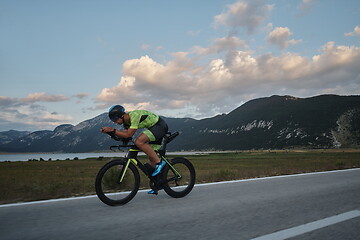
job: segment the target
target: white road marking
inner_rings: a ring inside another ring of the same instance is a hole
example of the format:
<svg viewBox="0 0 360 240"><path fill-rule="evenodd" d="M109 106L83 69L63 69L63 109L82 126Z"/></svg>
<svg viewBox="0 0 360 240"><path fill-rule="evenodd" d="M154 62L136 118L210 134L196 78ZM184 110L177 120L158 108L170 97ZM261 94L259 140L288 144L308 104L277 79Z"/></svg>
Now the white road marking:
<svg viewBox="0 0 360 240"><path fill-rule="evenodd" d="M243 182L254 181L272 179L282 178L293 177L310 175L325 174L341 172L352 171L360 170L360 168L353 168L351 169L338 170L330 171L317 172L305 173L297 174L285 175L275 176L256 178L249 179L235 180L218 182L195 184L195 187L223 184L234 183ZM47 203L63 201L74 200L82 199L91 198L97 197L97 195L91 195L87 196L77 197L63 198L46 200L27 202L16 203L6 204L0 204L0 208L6 207L10 207L27 205L36 204ZM146 192L150 190L151 189L147 189L143 190L139 190L138 192Z"/></svg>
<svg viewBox="0 0 360 240"><path fill-rule="evenodd" d="M275 239L278 240L282 240L301 235L312 231L332 225L348 220L355 218L360 216L360 211L358 210L355 210L337 215L316 221L305 224L295 227L283 230L266 235L262 236L252 239L250 240L271 240Z"/></svg>

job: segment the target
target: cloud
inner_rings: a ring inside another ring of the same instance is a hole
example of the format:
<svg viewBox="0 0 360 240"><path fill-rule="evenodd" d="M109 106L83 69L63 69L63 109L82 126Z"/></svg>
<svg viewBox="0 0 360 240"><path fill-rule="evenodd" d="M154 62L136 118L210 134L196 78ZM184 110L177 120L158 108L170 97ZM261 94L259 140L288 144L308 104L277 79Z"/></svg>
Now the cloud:
<svg viewBox="0 0 360 240"><path fill-rule="evenodd" d="M302 41L303 40L297 40L293 39L289 40L290 36L293 34L288 27L277 27L272 31L270 32L267 38L267 42L270 44L278 46L280 49L284 49L288 47L290 45L296 45Z"/></svg>
<svg viewBox="0 0 360 240"><path fill-rule="evenodd" d="M53 113L45 112L41 117L39 120L43 122L54 122L55 124L55 126L59 124L59 122L67 122L72 120L72 117L61 114L54 112Z"/></svg>
<svg viewBox="0 0 360 240"><path fill-rule="evenodd" d="M0 96L0 106L13 106L26 105L31 104L37 102L57 102L66 101L70 99L70 98L63 95L46 95L48 94L41 92L43 93L30 93L27 97L23 98L12 98L5 96Z"/></svg>
<svg viewBox="0 0 360 240"><path fill-rule="evenodd" d="M355 26L354 31L352 32L346 33L343 35L348 36L359 36L360 34L360 27L359 26Z"/></svg>
<svg viewBox="0 0 360 240"><path fill-rule="evenodd" d="M203 48L199 46L197 46L193 48L193 52L200 55L206 55L223 52L224 51L230 51L236 49L240 47L244 48L248 48L248 47L245 43L245 42L234 36L229 36L227 37L226 37L215 39L212 45L206 48Z"/></svg>
<svg viewBox="0 0 360 240"><path fill-rule="evenodd" d="M11 106L17 103L17 100L16 99L5 96L0 96L0 106L5 107Z"/></svg>
<svg viewBox="0 0 360 240"><path fill-rule="evenodd" d="M80 93L76 94L73 96L79 99L83 99L89 96L89 94L87 93Z"/></svg>
<svg viewBox="0 0 360 240"><path fill-rule="evenodd" d="M26 97L22 99L19 100L22 102L32 103L37 102L57 102L69 100L69 97L67 97L63 95L48 95L43 92L41 93L32 93L30 94Z"/></svg>
<svg viewBox="0 0 360 240"><path fill-rule="evenodd" d="M23 98L13 98L5 96L0 96L0 127L8 126L12 124L15 126L20 126L26 130L34 130L35 127L40 129L52 127L72 120L72 117L56 113L47 112L45 107L39 104L44 103L60 102L69 100L70 98L63 95L51 95L44 93L30 93L29 95Z"/></svg>
<svg viewBox="0 0 360 240"><path fill-rule="evenodd" d="M174 55L174 59L164 64L160 64L148 56L126 61L123 65L124 75L116 86L103 89L97 97L98 101L112 104L117 103L123 104L130 110L144 108L151 110L169 110L191 108L197 111L211 115L219 111L230 110L251 97L267 95L270 91L273 94L293 94L298 95L304 92L317 94L325 89L335 89L339 92L351 92L355 93L360 91L360 71L357 64L360 60L360 48L352 46L336 46L334 42L329 42L320 49L320 54L311 58L292 53L285 53L279 56L269 54L256 55L250 51L232 51L227 54L224 59L219 58L213 59L205 64L199 64L185 53ZM352 89L347 89L350 85Z"/></svg>
<svg viewBox="0 0 360 240"><path fill-rule="evenodd" d="M264 3L267 1L261 0L251 0L247 1L239 1L231 5L227 6L227 11L226 11L219 15L215 16L214 23L216 28L223 26L234 28L246 28L249 34L253 33L256 28L264 22L269 14L273 10L273 5L268 5Z"/></svg>
<svg viewBox="0 0 360 240"><path fill-rule="evenodd" d="M269 23L264 27L262 29L263 32L268 32L272 31L273 27L273 24L271 23Z"/></svg>
<svg viewBox="0 0 360 240"><path fill-rule="evenodd" d="M48 112L42 108L35 108L31 106L21 106L16 108L12 107L8 108L2 108L0 111L1 116L0 119L0 130L14 129L16 125L18 130L28 130L32 131L40 129L49 129L58 126L58 125L71 122L73 119L70 115L66 115Z"/></svg>
<svg viewBox="0 0 360 240"><path fill-rule="evenodd" d="M148 56L144 56L138 59L127 60L123 65L123 69L124 75L121 79L118 85L111 88L104 88L96 98L100 101L111 103L121 103L133 109L148 106L152 109L154 109L161 105L166 101L165 107L171 107L179 105L179 101L187 100L181 97L192 91L195 92L195 86L193 86L191 70L195 70L192 62L187 60L185 53L177 53L175 59L166 65L161 64L156 62ZM149 106L151 102L153 106Z"/></svg>
<svg viewBox="0 0 360 240"><path fill-rule="evenodd" d="M76 102L78 104L82 103L82 100L88 97L90 95L87 93L79 93L72 96L77 99Z"/></svg>

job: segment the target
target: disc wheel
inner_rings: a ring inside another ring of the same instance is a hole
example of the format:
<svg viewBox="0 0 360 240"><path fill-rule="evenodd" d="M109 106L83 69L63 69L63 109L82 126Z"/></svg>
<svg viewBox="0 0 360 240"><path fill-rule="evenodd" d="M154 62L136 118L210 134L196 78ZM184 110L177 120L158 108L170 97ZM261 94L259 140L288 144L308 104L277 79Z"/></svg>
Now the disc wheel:
<svg viewBox="0 0 360 240"><path fill-rule="evenodd" d="M139 188L140 182L140 176L138 171L136 167L131 163L130 163L123 179L120 183L121 176L124 170L127 162L122 159L118 159L110 162L103 166L98 173L95 181L95 185L96 193L100 200L106 204L112 206L125 204L134 198Z"/></svg>
<svg viewBox="0 0 360 240"><path fill-rule="evenodd" d="M194 186L196 177L195 170L192 164L188 159L181 157L170 160L170 162L173 166L175 170L172 169L168 164L164 167L163 174L163 186L166 193L172 197L176 198L180 198L185 196L190 193Z"/></svg>

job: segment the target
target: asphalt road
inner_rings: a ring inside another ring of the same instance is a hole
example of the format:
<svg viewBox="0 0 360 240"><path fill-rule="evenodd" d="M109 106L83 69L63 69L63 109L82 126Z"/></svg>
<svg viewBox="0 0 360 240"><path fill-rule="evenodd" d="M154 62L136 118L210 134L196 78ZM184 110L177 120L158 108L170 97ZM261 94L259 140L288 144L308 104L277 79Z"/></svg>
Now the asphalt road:
<svg viewBox="0 0 360 240"><path fill-rule="evenodd" d="M338 219L339 214L351 212L357 214L360 209L360 168L354 170L270 178L206 185L196 185L192 192L186 197L181 199L175 199L168 196L163 191L157 196L148 195L144 192L140 192L131 202L123 206L111 207L105 205L95 197L45 202L35 202L23 205L0 205L0 239L47 239L105 239L158 239L251 239L259 237L263 239L279 239L270 234L284 231L285 235L296 230L300 226L308 227L308 223L319 226L333 217ZM291 239L297 240L310 239L360 239L360 216L354 216L345 220L299 234Z"/></svg>

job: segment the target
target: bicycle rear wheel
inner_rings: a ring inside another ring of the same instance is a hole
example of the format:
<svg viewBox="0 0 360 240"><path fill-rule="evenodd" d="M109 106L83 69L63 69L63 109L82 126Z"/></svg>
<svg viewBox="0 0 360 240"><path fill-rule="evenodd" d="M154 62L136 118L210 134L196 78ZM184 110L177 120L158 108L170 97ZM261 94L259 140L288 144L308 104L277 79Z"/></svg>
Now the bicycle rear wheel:
<svg viewBox="0 0 360 240"><path fill-rule="evenodd" d="M121 159L117 159L119 160L114 160L108 163L101 168L96 178L95 182L95 186L96 192L100 200L106 204L112 206L125 204L134 198L139 188L140 182L140 177L139 173L137 169L134 165L130 163L126 171L124 179L120 182L121 175L126 165L125 161Z"/></svg>
<svg viewBox="0 0 360 240"><path fill-rule="evenodd" d="M177 198L183 197L187 195L193 189L195 182L196 176L194 167L188 159L182 157L178 157L171 160L170 161L176 171L173 170L168 164L164 167L163 174L163 183L164 181L163 187L165 192L172 197Z"/></svg>

